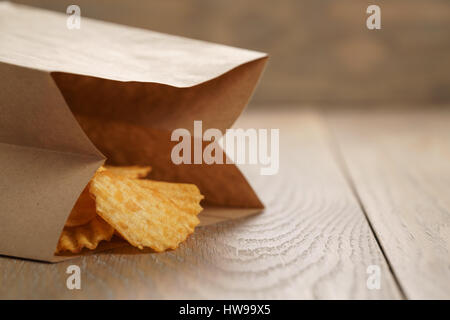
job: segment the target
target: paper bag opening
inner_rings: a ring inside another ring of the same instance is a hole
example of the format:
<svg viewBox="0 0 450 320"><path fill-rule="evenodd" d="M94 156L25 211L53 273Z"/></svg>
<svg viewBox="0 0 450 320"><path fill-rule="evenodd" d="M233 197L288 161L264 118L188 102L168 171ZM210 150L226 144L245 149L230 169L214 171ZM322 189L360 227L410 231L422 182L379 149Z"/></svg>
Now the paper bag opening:
<svg viewBox="0 0 450 320"><path fill-rule="evenodd" d="M53 78L84 131L93 143L107 157L107 164L116 165L151 165L153 169L151 175L151 179L175 182L195 183L205 196L205 203L209 205L243 208L261 208L262 204L234 164L185 164L175 165L171 158L171 150L178 142L171 141L172 130L185 127L193 136L193 125L195 120L201 120L203 130L214 128L224 131L231 126L245 107L256 84L265 63L265 59L260 59L240 66L216 78L192 87L182 88L152 83L123 82L64 73L52 73Z"/></svg>

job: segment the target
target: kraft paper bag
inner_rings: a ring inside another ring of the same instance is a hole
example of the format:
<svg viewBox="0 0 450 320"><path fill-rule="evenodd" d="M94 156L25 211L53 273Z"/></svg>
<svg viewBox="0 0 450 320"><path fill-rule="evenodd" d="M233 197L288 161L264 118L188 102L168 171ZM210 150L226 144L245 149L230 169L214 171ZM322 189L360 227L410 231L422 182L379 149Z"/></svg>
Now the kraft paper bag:
<svg viewBox="0 0 450 320"><path fill-rule="evenodd" d="M207 164L175 165L171 160L171 150L176 143L170 140L173 129L185 128L193 132L193 120L202 120L203 131L215 127L223 132L232 125L246 105L264 68L267 58L266 54L97 21L82 17L80 29L67 29L67 15L8 3L0 3L0 254L52 262L64 259L53 254L64 225L77 199L98 168L105 163L113 165L148 165L152 166L151 179L196 184L206 199L201 203L206 209L200 214L201 226L261 212L263 205L239 169L233 164Z"/></svg>

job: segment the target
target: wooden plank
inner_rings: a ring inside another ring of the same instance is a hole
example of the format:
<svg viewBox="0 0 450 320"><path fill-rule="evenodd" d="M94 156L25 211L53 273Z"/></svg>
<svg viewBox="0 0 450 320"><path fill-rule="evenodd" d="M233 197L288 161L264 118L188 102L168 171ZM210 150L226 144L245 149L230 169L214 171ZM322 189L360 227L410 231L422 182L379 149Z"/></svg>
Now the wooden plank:
<svg viewBox="0 0 450 320"><path fill-rule="evenodd" d="M236 126L243 128L280 128L280 172L273 176L261 176L257 167L246 167L245 171L267 207L264 213L243 219L200 228L177 250L160 254L142 253L130 248L122 248L83 257L53 265L0 257L0 298L106 298L160 298L210 299L245 298L255 299L348 298L402 298L365 217L332 155L321 120L316 114L304 112L298 113L277 111L272 113L255 113L245 115ZM70 291L66 287L66 267L71 264L80 265L82 273L82 289ZM366 284L368 276L366 270L369 265L378 265L381 270L381 290L369 290Z"/></svg>
<svg viewBox="0 0 450 320"><path fill-rule="evenodd" d="M419 299L450 299L450 293L450 111L411 112L406 113L378 112L333 114L328 117L348 171L371 222L398 279L408 298Z"/></svg>

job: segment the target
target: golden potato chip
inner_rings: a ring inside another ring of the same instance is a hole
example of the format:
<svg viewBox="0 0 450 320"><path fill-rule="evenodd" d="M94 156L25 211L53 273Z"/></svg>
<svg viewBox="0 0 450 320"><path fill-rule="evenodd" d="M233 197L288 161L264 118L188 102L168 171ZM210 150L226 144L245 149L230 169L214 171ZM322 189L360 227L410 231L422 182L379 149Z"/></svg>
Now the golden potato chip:
<svg viewBox="0 0 450 320"><path fill-rule="evenodd" d="M147 166L116 166L105 166L104 168L109 171L115 174L125 176L129 178L143 178L147 176L151 170L151 167Z"/></svg>
<svg viewBox="0 0 450 320"><path fill-rule="evenodd" d="M191 234L199 223L197 216L188 210L182 210L176 204L161 193L153 189L140 186L135 180L114 174L107 170L96 173L90 185L90 192L95 196L97 213L126 239L132 245L141 249L148 247L159 252L169 249L174 249Z"/></svg>
<svg viewBox="0 0 450 320"><path fill-rule="evenodd" d="M171 183L158 181L148 180L135 180L139 185L143 187L152 189L162 194L175 203L180 209L185 210L191 214L198 215L203 209L200 205L200 201L204 198L201 194L197 186L192 184Z"/></svg>
<svg viewBox="0 0 450 320"><path fill-rule="evenodd" d="M114 229L102 219L97 216L86 225L74 227L64 227L64 228L58 243L56 254L60 254L66 251L74 253L78 253L85 247L92 250L96 248L101 240L105 240L110 241L114 233Z"/></svg>
<svg viewBox="0 0 450 320"><path fill-rule="evenodd" d="M84 225L89 222L97 216L95 208L95 201L90 194L88 185L83 191L80 196L70 214L65 224L66 227L74 227Z"/></svg>
<svg viewBox="0 0 450 320"><path fill-rule="evenodd" d="M89 192L89 185L83 191L80 196L70 214L66 222L65 226L69 227L73 227L82 225L86 224L93 219L97 215L95 207L95 201ZM131 178L142 178L148 175L151 170L151 167L131 166L118 167L112 166L102 166L97 172L108 170L116 174L122 175Z"/></svg>

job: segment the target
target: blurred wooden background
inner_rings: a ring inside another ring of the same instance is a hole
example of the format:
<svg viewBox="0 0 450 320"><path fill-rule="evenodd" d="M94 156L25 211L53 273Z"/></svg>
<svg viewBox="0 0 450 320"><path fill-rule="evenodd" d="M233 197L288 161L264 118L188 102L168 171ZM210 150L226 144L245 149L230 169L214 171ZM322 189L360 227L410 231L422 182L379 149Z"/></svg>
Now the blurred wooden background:
<svg viewBox="0 0 450 320"><path fill-rule="evenodd" d="M220 0L126 0L18 0L14 2L65 12L68 4L79 4L83 16L90 17L158 31L267 52L272 56L270 62L251 105L310 105L314 106L343 105L369 108L376 105L402 106L435 105L444 106L450 103L450 0L403 0L385 1L337 0L242 0L238 1ZM371 31L366 28L366 7L371 4L377 4L381 7L382 29Z"/></svg>

